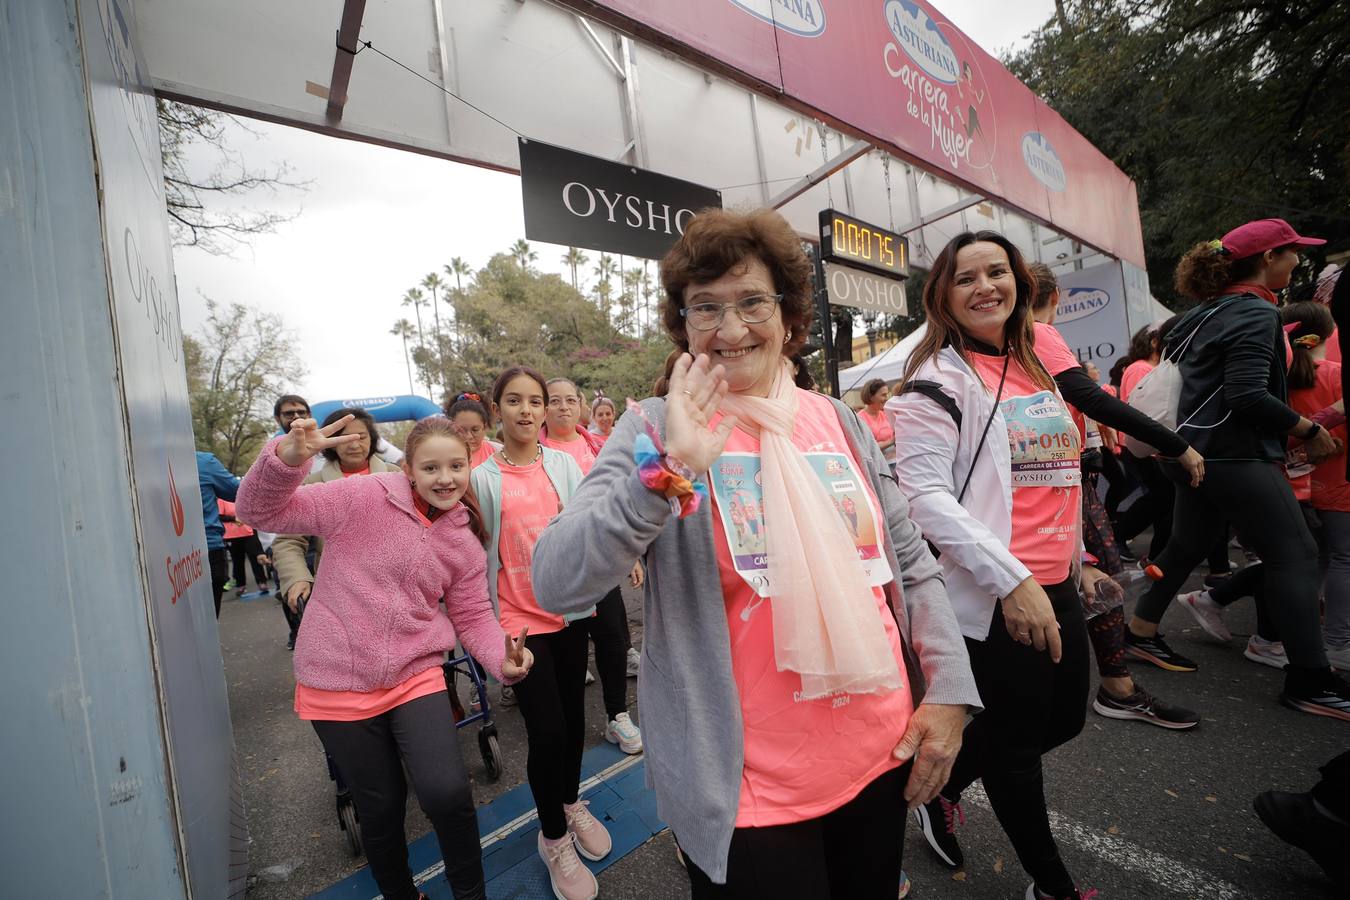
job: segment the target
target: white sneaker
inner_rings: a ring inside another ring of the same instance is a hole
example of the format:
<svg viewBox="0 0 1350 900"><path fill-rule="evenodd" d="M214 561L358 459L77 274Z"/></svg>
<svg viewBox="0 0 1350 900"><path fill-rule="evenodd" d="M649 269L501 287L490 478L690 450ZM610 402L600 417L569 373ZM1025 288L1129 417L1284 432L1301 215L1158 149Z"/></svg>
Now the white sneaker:
<svg viewBox="0 0 1350 900"><path fill-rule="evenodd" d="M594 683L596 679L589 669L588 667L585 674L585 684L589 685Z"/></svg>
<svg viewBox="0 0 1350 900"><path fill-rule="evenodd" d="M1268 641L1256 635L1251 635L1243 654L1248 660L1282 670L1289 662L1281 641Z"/></svg>
<svg viewBox="0 0 1350 900"><path fill-rule="evenodd" d="M617 744L624 753L631 755L641 753L643 749L642 739L640 730L631 720L627 712L619 714L607 724L605 737L609 742Z"/></svg>
<svg viewBox="0 0 1350 900"><path fill-rule="evenodd" d="M1217 641L1228 642L1233 638L1231 632L1222 620L1222 607L1213 601L1208 590L1200 590L1178 595L1176 599L1181 606L1192 614L1202 629Z"/></svg>
<svg viewBox="0 0 1350 900"><path fill-rule="evenodd" d="M557 900L595 900L598 896L598 883L593 875L582 863L578 857L573 833L569 831L565 838L551 846L540 831L537 838L538 853L545 863L549 875L553 893Z"/></svg>
<svg viewBox="0 0 1350 900"><path fill-rule="evenodd" d="M639 676L640 664L641 657L638 650L630 647L627 652L627 676L631 678L635 678Z"/></svg>
<svg viewBox="0 0 1350 900"><path fill-rule="evenodd" d="M1334 648L1329 645L1325 647L1330 665L1337 670L1343 672L1350 672L1350 644L1346 644L1338 648Z"/></svg>

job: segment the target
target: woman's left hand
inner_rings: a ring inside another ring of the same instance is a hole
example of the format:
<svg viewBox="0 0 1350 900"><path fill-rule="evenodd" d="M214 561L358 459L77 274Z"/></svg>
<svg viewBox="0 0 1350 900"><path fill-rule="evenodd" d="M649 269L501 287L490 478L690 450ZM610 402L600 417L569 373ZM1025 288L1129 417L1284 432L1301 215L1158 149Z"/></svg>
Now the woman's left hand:
<svg viewBox="0 0 1350 900"><path fill-rule="evenodd" d="M1190 479L1191 488L1197 488L1204 479L1205 472L1204 459L1202 455L1192 447L1188 447L1182 455L1177 457L1177 461L1187 473Z"/></svg>
<svg viewBox="0 0 1350 900"><path fill-rule="evenodd" d="M505 679L521 679L530 671L534 661L532 653L525 645L525 641L528 631L528 626L522 628L520 634L513 638L510 634L505 635L506 651L502 666L502 673Z"/></svg>
<svg viewBox="0 0 1350 900"><path fill-rule="evenodd" d="M1095 601L1099 592L1107 594L1104 599L1111 599L1113 594L1122 594L1123 590L1113 578L1095 567L1090 565L1083 565L1081 572L1081 589L1087 601Z"/></svg>
<svg viewBox="0 0 1350 900"><path fill-rule="evenodd" d="M905 733L893 752L896 759L903 762L913 759L913 767L904 792L910 811L931 801L948 780L962 742L962 735L968 710L965 705L936 704L923 703L914 711Z"/></svg>
<svg viewBox="0 0 1350 900"><path fill-rule="evenodd" d="M639 561L634 563L634 566L629 576L631 585L635 588L641 587L644 583L645 575L641 562Z"/></svg>

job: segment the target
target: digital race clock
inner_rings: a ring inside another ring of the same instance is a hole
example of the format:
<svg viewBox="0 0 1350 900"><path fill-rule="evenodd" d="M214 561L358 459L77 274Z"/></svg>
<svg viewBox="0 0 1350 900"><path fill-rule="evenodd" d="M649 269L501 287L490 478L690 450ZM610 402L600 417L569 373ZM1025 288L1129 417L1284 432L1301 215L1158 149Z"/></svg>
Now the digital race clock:
<svg viewBox="0 0 1350 900"><path fill-rule="evenodd" d="M908 243L906 238L838 211L827 209L819 213L822 258L825 260L868 269L890 277L905 278L908 274Z"/></svg>

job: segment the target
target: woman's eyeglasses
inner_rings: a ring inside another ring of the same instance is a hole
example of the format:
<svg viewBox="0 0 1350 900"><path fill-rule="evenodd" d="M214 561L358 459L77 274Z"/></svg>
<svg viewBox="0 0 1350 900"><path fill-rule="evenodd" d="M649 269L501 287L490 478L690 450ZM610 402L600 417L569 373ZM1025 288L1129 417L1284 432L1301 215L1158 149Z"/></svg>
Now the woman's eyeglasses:
<svg viewBox="0 0 1350 900"><path fill-rule="evenodd" d="M713 330L721 325L727 310L734 309L743 324L759 324L771 318L776 307L783 299L783 294L764 294L744 297L731 304L709 303L701 303L688 306L680 310L680 314L691 328L702 331Z"/></svg>

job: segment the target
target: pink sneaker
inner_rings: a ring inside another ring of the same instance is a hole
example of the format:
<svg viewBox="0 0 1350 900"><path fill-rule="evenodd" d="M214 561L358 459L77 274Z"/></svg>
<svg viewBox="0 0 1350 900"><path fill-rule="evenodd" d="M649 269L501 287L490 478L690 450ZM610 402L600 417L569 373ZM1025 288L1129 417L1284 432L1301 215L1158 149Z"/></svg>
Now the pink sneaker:
<svg viewBox="0 0 1350 900"><path fill-rule="evenodd" d="M612 840L606 828L588 810L588 800L563 806L569 832L575 837L578 852L587 859L597 861L608 855L612 848Z"/></svg>
<svg viewBox="0 0 1350 900"><path fill-rule="evenodd" d="M546 840L541 831L538 836L538 851L548 871L554 896L559 900L595 900L598 896L598 883L595 877L582 863L577 856L573 833L569 832L565 837L555 842Z"/></svg>
<svg viewBox="0 0 1350 900"><path fill-rule="evenodd" d="M1209 635L1217 640L1224 642L1232 641L1232 634L1222 619L1222 607L1213 601L1207 589L1177 595L1177 601L1182 607L1192 614L1202 629Z"/></svg>

